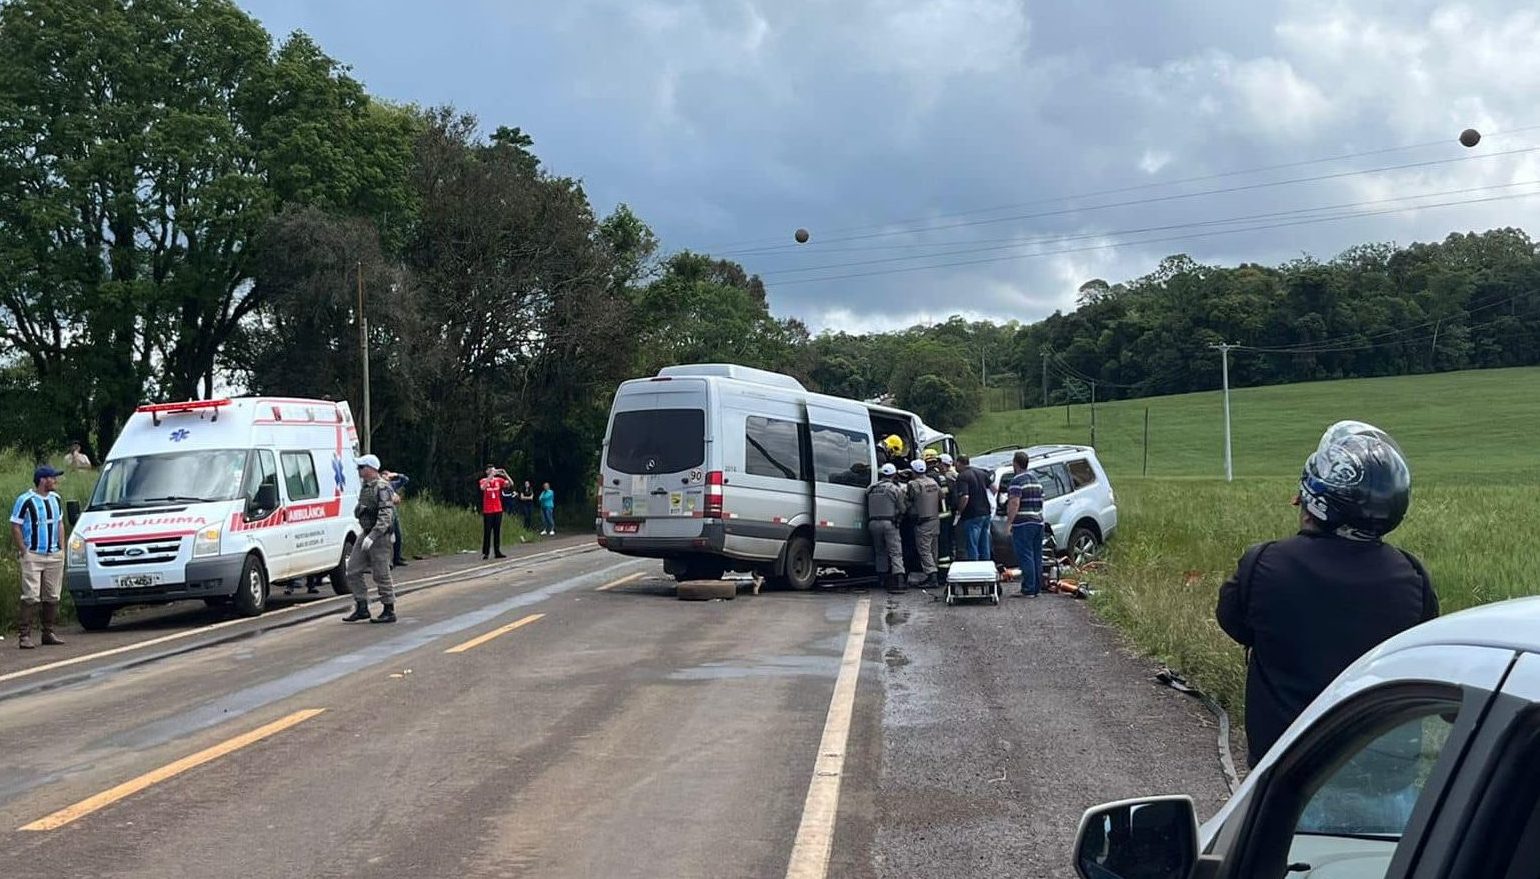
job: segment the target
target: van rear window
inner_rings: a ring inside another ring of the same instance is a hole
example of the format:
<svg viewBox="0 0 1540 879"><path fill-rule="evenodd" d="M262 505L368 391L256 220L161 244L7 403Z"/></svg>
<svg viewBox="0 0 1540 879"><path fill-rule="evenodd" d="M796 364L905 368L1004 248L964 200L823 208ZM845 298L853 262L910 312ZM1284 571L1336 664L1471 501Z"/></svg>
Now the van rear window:
<svg viewBox="0 0 1540 879"><path fill-rule="evenodd" d="M607 460L610 469L623 473L637 475L679 473L703 466L705 455L705 412L699 409L652 409L616 413L614 417Z"/></svg>

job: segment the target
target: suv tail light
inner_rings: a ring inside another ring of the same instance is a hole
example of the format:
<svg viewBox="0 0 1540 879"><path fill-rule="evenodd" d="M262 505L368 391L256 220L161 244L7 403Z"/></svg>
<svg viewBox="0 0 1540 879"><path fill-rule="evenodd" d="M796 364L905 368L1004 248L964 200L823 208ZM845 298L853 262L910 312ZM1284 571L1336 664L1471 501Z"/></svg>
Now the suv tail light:
<svg viewBox="0 0 1540 879"><path fill-rule="evenodd" d="M723 489L725 484L724 471L711 471L707 473L705 496L705 507L704 516L710 518L720 518L724 515L723 496Z"/></svg>

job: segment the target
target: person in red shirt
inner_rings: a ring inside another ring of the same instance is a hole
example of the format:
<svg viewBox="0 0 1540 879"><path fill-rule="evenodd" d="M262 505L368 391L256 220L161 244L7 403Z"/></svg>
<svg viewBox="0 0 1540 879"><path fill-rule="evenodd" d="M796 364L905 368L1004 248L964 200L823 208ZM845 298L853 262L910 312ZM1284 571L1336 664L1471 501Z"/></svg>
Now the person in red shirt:
<svg viewBox="0 0 1540 879"><path fill-rule="evenodd" d="M485 477L479 481L483 519L483 559L486 559L495 552L495 557L499 559L506 558L501 549L501 531L503 516L503 491L512 485L512 481L505 470L490 465L486 468Z"/></svg>

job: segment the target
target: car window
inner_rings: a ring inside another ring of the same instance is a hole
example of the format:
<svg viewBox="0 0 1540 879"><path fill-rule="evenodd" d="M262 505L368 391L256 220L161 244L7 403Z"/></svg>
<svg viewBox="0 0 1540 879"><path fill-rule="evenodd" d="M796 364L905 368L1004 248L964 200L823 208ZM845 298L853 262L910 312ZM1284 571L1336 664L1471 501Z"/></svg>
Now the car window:
<svg viewBox="0 0 1540 879"><path fill-rule="evenodd" d="M800 424L793 421L756 416L749 416L745 423L745 472L751 475L797 480L804 479L801 458L801 446L799 436Z"/></svg>
<svg viewBox="0 0 1540 879"><path fill-rule="evenodd" d="M1086 459L1075 459L1067 462L1066 467L1070 479L1071 489L1076 491L1094 484L1097 480L1096 472Z"/></svg>
<svg viewBox="0 0 1540 879"><path fill-rule="evenodd" d="M275 457L271 451L257 450L251 456L247 464L242 494L246 500L251 501L255 499L261 487L269 485L277 486L277 470Z"/></svg>
<svg viewBox="0 0 1540 879"><path fill-rule="evenodd" d="M868 486L871 482L872 443L868 437L856 432L814 424L810 429L814 474L818 482L855 486Z"/></svg>
<svg viewBox="0 0 1540 879"><path fill-rule="evenodd" d="M1299 789L1304 792L1304 804L1294 824L1287 862L1297 873L1331 864L1331 875L1351 879L1379 879L1386 876L1418 801L1449 739L1458 707L1452 704L1432 704L1396 718L1388 729L1383 726L1355 739L1353 744L1312 777L1303 779Z"/></svg>
<svg viewBox="0 0 1540 879"><path fill-rule="evenodd" d="M1031 468L1031 472L1043 486L1043 499L1047 501L1063 495L1069 493L1070 480L1068 472L1062 464L1052 464L1047 466Z"/></svg>
<svg viewBox="0 0 1540 879"><path fill-rule="evenodd" d="M631 475L676 474L701 466L705 458L705 412L699 409L652 409L616 413L613 420L607 464L612 470Z"/></svg>
<svg viewBox="0 0 1540 879"><path fill-rule="evenodd" d="M318 481L311 452L284 452L281 456L281 460L285 484L289 500L294 501L310 500L319 497Z"/></svg>

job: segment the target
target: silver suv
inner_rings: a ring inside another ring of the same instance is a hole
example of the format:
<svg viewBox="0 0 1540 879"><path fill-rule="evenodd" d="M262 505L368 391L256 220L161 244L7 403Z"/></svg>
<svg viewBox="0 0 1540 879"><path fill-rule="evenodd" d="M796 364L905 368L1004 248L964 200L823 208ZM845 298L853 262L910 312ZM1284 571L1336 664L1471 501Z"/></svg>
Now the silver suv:
<svg viewBox="0 0 1540 879"><path fill-rule="evenodd" d="M1092 447L1072 445L1043 445L1024 447L1031 459L1031 471L1042 485L1044 492L1044 517L1059 552L1078 565L1095 558L1117 527L1117 510L1113 488ZM971 465L993 473L991 500L994 511L991 526L994 561L1015 568L1017 562L1005 516L1008 497L1005 490L1013 476L1012 457L1021 447L1013 446L994 449L972 457Z"/></svg>

